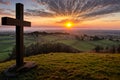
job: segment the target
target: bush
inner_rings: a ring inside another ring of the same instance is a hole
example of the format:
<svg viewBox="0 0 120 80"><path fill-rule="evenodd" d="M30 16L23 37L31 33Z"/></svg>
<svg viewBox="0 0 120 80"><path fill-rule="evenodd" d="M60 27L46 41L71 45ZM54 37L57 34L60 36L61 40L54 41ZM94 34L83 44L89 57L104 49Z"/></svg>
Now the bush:
<svg viewBox="0 0 120 80"><path fill-rule="evenodd" d="M73 48L70 46L60 43L43 43L45 44L35 43L37 44L32 44L29 46L25 48L25 56L28 56L40 54L45 54L53 52L62 52L71 53L75 53L82 52L78 50ZM11 58L15 58L15 49L14 47L11 55Z"/></svg>
<svg viewBox="0 0 120 80"><path fill-rule="evenodd" d="M98 53L103 51L104 48L98 45L94 48L94 51Z"/></svg>
<svg viewBox="0 0 120 80"><path fill-rule="evenodd" d="M120 53L120 45L117 46L117 45L108 46L104 47L97 45L93 50L94 52L101 53L101 52L104 53Z"/></svg>

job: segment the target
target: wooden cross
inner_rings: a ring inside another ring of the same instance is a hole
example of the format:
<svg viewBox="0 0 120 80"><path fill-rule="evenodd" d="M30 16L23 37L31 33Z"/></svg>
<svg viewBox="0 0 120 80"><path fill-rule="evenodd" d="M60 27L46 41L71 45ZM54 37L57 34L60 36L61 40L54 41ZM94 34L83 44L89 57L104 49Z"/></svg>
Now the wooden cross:
<svg viewBox="0 0 120 80"><path fill-rule="evenodd" d="M24 58L24 42L23 33L24 35L23 30L23 26L31 26L31 23L26 21L24 21L24 14L23 16L24 12L23 10L24 8L23 4L19 3L17 3L16 6L16 19L11 18L7 17L2 17L2 25L7 25L16 26L16 67L19 68L24 65L23 56Z"/></svg>

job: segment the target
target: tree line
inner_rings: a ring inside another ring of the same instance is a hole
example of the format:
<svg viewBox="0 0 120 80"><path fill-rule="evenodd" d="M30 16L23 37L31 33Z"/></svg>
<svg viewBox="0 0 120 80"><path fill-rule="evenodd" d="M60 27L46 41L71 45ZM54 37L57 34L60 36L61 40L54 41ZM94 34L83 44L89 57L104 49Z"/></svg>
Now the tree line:
<svg viewBox="0 0 120 80"><path fill-rule="evenodd" d="M94 52L101 53L120 53L120 43L119 45L115 45L103 47L98 45L93 49Z"/></svg>
<svg viewBox="0 0 120 80"><path fill-rule="evenodd" d="M23 56L29 56L33 55L42 54L52 53L53 51L53 53L58 52L73 53L78 53L82 52L80 51L79 50L72 47L64 44L62 43L42 43L44 44L38 43L33 44L29 45L31 46L25 47L24 51L25 49L25 55ZM10 55L10 59L14 59L15 57L16 50L15 47L14 47Z"/></svg>

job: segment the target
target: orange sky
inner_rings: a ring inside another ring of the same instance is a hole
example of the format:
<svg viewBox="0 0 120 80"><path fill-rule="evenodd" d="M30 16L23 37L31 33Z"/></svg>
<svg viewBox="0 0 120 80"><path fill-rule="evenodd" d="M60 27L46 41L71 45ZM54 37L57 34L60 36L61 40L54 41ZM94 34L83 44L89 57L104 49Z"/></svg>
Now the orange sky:
<svg viewBox="0 0 120 80"><path fill-rule="evenodd" d="M120 13L116 13L118 14L113 14L108 16L93 20L88 20L75 23L73 24L76 24L72 27L77 28L75 27L80 28L95 29L120 29L120 19L119 21L120 17ZM63 18L64 19L64 16L62 19L62 17L49 18L45 17L30 17L25 19L28 20L32 22L32 26L40 27L45 26L49 28L50 27L60 27L64 28L66 26L64 25L66 21L64 22L59 23L59 20L60 22Z"/></svg>
<svg viewBox="0 0 120 80"><path fill-rule="evenodd" d="M50 3L44 2L48 0L46 0L42 2L39 2L42 0L15 0L17 1L12 0L6 1L6 0L2 0L0 2L0 18L4 16L15 18L15 3L19 3L17 2L23 3L25 8L24 11L25 16L24 19L32 22L32 27L53 28L66 28L64 24L70 21L74 23L73 29L74 28L91 29L119 29L120 31L120 9L117 7L120 7L120 0L117 0L113 2L113 0L111 0L105 3L99 4L100 2L95 1L96 5L99 5L97 6L92 6L93 5L92 2L94 1L90 0L92 4L88 4L86 0L82 3L82 6L79 6L81 0L75 0L75 2L72 1L74 0L56 0L57 2L55 2L55 1ZM72 3L70 4L67 3L68 1ZM90 9L89 6L91 6L92 7ZM105 0L101 0L101 2L103 1ZM75 5L73 4L77 4L77 6ZM1 21L0 19L0 23L1 25ZM7 2L5 4L5 1ZM57 3L58 1L60 3ZM65 2L66 2L66 4L64 4ZM88 8L83 8L86 7ZM59 4L59 8L58 6ZM78 7L80 8L77 8Z"/></svg>

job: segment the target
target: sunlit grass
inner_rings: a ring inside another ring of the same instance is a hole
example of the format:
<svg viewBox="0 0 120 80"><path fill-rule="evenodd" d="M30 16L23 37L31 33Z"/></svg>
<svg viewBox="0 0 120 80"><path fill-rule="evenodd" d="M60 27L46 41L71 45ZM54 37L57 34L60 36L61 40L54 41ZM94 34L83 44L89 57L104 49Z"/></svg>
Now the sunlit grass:
<svg viewBox="0 0 120 80"><path fill-rule="evenodd" d="M35 61L38 65L38 67L26 73L21 74L17 77L21 80L57 80L55 79L64 80L120 80L120 54L109 54L85 53L76 54L70 53L51 53L49 54L43 54L35 56L30 56L32 57L25 58L25 61ZM0 72L4 71L5 69L14 63L16 62L12 61L9 61L11 62L1 63L0 66ZM10 79L13 80L15 79Z"/></svg>

